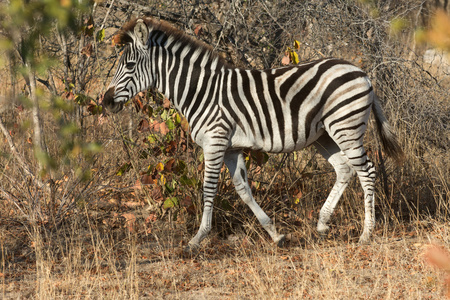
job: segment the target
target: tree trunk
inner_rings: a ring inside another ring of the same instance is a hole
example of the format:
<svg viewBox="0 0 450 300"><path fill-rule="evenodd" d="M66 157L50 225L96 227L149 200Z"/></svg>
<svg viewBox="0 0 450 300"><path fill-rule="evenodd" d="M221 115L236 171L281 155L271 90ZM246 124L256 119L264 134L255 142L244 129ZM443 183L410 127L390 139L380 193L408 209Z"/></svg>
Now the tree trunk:
<svg viewBox="0 0 450 300"><path fill-rule="evenodd" d="M30 97L32 104L32 118L34 133L34 138L33 142L35 150L37 154L43 153L46 149L45 143L43 138L41 122L40 117L39 103L36 91L36 80L35 73L30 69L27 64L30 93ZM39 172L43 169L42 162L38 159Z"/></svg>

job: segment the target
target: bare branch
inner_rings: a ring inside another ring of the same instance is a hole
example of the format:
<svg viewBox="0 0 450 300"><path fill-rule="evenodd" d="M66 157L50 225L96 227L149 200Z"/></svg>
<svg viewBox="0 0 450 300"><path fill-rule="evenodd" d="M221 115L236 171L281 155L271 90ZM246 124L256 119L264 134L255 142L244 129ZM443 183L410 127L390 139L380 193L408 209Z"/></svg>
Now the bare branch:
<svg viewBox="0 0 450 300"><path fill-rule="evenodd" d="M12 154L23 171L26 175L31 177L33 181L37 184L37 186L41 188L45 185L37 178L35 176L31 170L31 169L25 162L17 150L13 141L8 131L4 125L4 124L2 119L0 115L0 129L5 137L6 139Z"/></svg>

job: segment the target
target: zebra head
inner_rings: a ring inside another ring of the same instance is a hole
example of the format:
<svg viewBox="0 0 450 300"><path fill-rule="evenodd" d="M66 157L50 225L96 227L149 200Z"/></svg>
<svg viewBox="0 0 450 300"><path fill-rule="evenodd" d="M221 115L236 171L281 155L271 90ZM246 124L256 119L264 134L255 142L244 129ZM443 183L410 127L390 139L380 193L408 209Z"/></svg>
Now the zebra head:
<svg viewBox="0 0 450 300"><path fill-rule="evenodd" d="M129 23L132 27L129 25L121 30L117 36L119 36L120 43L125 44L125 46L114 76L103 99L103 106L110 111L114 113L118 112L123 109L123 104L141 91L148 89L152 85L152 81L149 70L150 62L150 55L148 43L149 35L149 29L142 19L137 20Z"/></svg>

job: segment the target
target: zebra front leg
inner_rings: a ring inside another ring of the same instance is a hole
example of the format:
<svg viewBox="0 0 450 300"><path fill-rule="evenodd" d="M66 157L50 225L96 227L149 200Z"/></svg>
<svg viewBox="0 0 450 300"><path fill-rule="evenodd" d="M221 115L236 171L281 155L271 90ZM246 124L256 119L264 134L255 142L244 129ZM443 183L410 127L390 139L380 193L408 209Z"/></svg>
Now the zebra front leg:
<svg viewBox="0 0 450 300"><path fill-rule="evenodd" d="M229 170L231 176L237 192L241 198L250 208L261 224L269 234L274 242L281 246L285 243L285 236L277 233L276 228L272 221L261 208L252 196L251 189L248 183L247 172L243 155L242 150L232 150L225 153L224 161Z"/></svg>
<svg viewBox="0 0 450 300"><path fill-rule="evenodd" d="M205 166L205 170L203 186L203 195L204 205L202 219L198 232L189 242L187 247L185 248L185 252L197 249L200 245L201 241L207 236L211 229L211 225L213 209L213 203L217 190L218 181L223 161L225 148L220 150L212 149L217 151L213 152L208 152L204 151Z"/></svg>

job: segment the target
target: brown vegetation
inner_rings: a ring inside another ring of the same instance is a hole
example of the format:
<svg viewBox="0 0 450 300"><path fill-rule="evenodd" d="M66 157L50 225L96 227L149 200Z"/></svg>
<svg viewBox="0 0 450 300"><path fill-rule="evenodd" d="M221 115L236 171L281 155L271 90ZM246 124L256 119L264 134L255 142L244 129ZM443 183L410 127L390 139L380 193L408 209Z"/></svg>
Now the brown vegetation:
<svg viewBox="0 0 450 300"><path fill-rule="evenodd" d="M430 242L449 248L449 162L450 66L423 61L423 54L431 45L418 42L443 33L439 24L432 21L437 3L443 9L446 1L156 1L94 1L88 9L78 12L79 31L52 30L40 36L33 66L46 66L29 73L23 71L29 58L21 55L21 48L1 48L0 124L2 131L0 147L0 298L78 298L201 299L257 298L269 299L310 298L362 299L375 298L438 299L446 294L443 272L426 265L422 255ZM349 186L330 221L331 229L326 239L319 238L315 230L319 210L330 190L335 178L331 168L312 148L288 155L246 154L254 196L288 239L287 248L279 249L272 245L252 214L239 199L224 168L216 200L212 233L196 257L182 258L180 249L198 229L201 211L202 152L190 139L186 122L155 90L141 93L118 115L101 116L99 102L112 73L120 48L111 46L113 35L127 20L141 14L162 18L214 48L228 62L245 68L268 68L280 66L289 47L302 61L331 56L346 59L363 68L372 79L388 119L394 127L406 156L403 166L398 168L382 154L373 123L366 137L367 148L377 167L377 224L373 242L362 247L355 243L361 231L363 215L362 191L356 180ZM8 37L10 27L1 22L0 38ZM23 25L23 32L13 34L29 34L33 28ZM54 1L63 6L71 1ZM12 39L16 46L20 46L20 39ZM426 256L439 257L436 251Z"/></svg>

